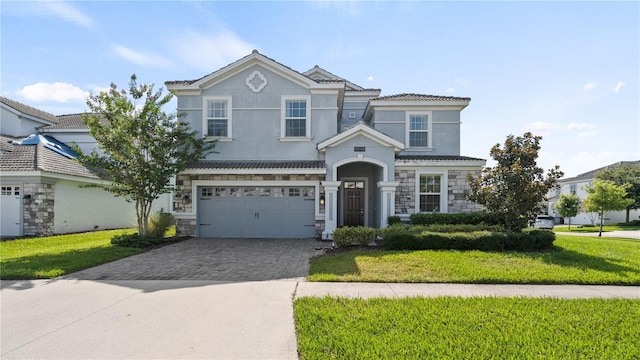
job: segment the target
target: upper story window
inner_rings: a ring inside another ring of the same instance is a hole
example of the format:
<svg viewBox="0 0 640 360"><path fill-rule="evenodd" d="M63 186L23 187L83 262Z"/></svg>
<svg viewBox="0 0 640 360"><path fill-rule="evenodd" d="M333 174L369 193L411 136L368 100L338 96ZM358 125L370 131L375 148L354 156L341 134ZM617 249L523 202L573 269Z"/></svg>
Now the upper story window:
<svg viewBox="0 0 640 360"><path fill-rule="evenodd" d="M571 184L570 187L570 193L574 195L577 193L577 184Z"/></svg>
<svg viewBox="0 0 640 360"><path fill-rule="evenodd" d="M232 137L232 102L231 97L204 97L203 100L203 133L206 137L210 137L222 139L227 139Z"/></svg>
<svg viewBox="0 0 640 360"><path fill-rule="evenodd" d="M406 145L411 148L432 148L431 119L431 112L407 112L406 137Z"/></svg>
<svg viewBox="0 0 640 360"><path fill-rule="evenodd" d="M309 140L311 135L310 134L310 97L306 96L300 97L282 97L282 104L281 135L281 140Z"/></svg>

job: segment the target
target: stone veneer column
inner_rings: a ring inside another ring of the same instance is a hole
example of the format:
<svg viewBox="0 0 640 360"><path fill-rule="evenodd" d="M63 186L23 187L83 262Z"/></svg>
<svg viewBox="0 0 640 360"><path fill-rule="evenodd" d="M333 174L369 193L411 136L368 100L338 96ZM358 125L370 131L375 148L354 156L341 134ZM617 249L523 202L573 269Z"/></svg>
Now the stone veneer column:
<svg viewBox="0 0 640 360"><path fill-rule="evenodd" d="M53 184L35 183L24 183L23 200L23 234L27 236L47 236L54 234L54 191L55 189Z"/></svg>
<svg viewBox="0 0 640 360"><path fill-rule="evenodd" d="M415 189L416 185L415 174L415 170L395 170L395 179L399 181L399 185L395 193L395 207L396 215L404 214L408 215L415 212L416 202L416 198Z"/></svg>
<svg viewBox="0 0 640 360"><path fill-rule="evenodd" d="M382 181L377 184L380 190L381 194L381 216L380 227L383 228L387 227L388 223L388 217L395 214L395 195L396 189L400 184L400 182L382 182Z"/></svg>
<svg viewBox="0 0 640 360"><path fill-rule="evenodd" d="M331 235L336 228L338 223L337 220L338 199L337 197L339 186L341 185L341 181L323 181L322 184L324 186L325 194L325 227L322 233L322 239L332 239Z"/></svg>

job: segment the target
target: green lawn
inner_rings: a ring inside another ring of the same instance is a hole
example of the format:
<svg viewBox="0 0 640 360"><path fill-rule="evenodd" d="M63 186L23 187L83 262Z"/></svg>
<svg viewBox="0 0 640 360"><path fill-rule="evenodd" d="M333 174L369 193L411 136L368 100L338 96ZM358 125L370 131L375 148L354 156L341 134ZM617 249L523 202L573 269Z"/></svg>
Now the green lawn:
<svg viewBox="0 0 640 360"><path fill-rule="evenodd" d="M31 279L52 278L70 273L143 252L141 249L118 247L111 247L110 240L115 235L125 233L132 233L136 230L113 230L45 237L12 240L0 242L0 279Z"/></svg>
<svg viewBox="0 0 640 360"><path fill-rule="evenodd" d="M554 232L599 232L599 226L582 225L584 226L580 227L576 225L571 225L570 231L567 224L566 226L557 226L554 228ZM620 230L627 231L640 230L640 226L630 226L608 225L603 225L603 232L616 231Z"/></svg>
<svg viewBox="0 0 640 360"><path fill-rule="evenodd" d="M549 298L453 298L449 297L385 299L306 298L294 300L294 313L300 359L638 359L640 355L640 301L616 299L588 299L568 300Z"/></svg>
<svg viewBox="0 0 640 360"><path fill-rule="evenodd" d="M640 285L640 242L636 240L557 235L554 251L542 252L501 252L463 251L436 251L432 250L414 251L357 250L325 255L311 259L308 281L392 282L476 283L579 284L609 284Z"/></svg>

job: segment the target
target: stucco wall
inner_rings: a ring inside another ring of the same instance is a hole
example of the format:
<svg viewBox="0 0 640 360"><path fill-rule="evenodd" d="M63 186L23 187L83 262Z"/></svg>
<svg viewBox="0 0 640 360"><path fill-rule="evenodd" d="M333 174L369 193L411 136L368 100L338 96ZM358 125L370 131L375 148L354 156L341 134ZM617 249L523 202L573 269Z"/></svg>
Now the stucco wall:
<svg viewBox="0 0 640 360"><path fill-rule="evenodd" d="M87 231L98 229L107 229L136 227L136 219L135 204L126 202L123 198L117 198L110 193L98 188L82 188L80 182L65 180L58 180L55 185L55 202L53 208L55 214L54 223L54 233L65 233ZM160 210L169 212L169 193L154 201L152 208L152 214Z"/></svg>

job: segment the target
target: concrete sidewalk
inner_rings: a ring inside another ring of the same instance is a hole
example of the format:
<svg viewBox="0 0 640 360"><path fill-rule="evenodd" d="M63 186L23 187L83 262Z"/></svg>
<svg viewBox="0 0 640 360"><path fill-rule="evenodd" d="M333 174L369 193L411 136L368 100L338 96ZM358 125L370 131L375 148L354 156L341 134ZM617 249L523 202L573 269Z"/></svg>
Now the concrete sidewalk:
<svg viewBox="0 0 640 360"><path fill-rule="evenodd" d="M545 296L575 298L595 297L640 299L640 287L623 286L539 285L396 284L348 283L310 283L295 279L249 282L232 282L188 280L123 280L105 281L59 279L55 280L1 281L1 359L37 358L42 359L191 359L197 358L218 359L297 359L297 347L293 317L292 299L306 296L385 297L424 296Z"/></svg>
<svg viewBox="0 0 640 360"><path fill-rule="evenodd" d="M603 232L601 237L611 237L622 238L635 239L640 240L640 230L617 230L615 231L611 231ZM598 237L599 232L556 232L557 235L586 236Z"/></svg>

